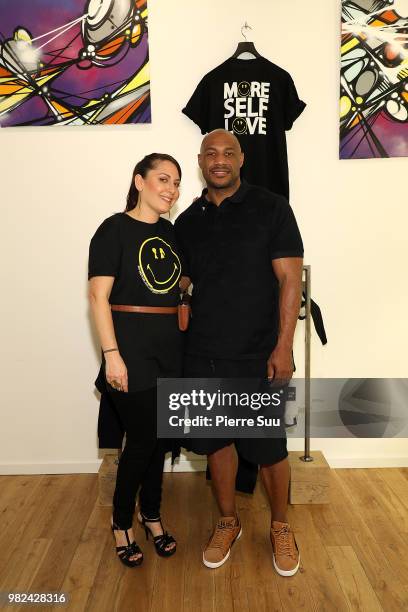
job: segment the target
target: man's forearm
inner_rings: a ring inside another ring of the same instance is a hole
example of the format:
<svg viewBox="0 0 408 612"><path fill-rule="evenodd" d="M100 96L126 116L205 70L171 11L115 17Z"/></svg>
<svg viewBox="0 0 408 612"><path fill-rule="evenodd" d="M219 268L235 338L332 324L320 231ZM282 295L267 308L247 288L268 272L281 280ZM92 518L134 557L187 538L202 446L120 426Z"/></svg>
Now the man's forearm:
<svg viewBox="0 0 408 612"><path fill-rule="evenodd" d="M280 348L284 348L288 350L292 350L293 344L294 334L300 310L302 286L300 273L299 278L293 277L283 279L280 284L279 303L279 316L280 320L279 324L278 345Z"/></svg>
<svg viewBox="0 0 408 612"><path fill-rule="evenodd" d="M279 330L277 343L272 352L267 362L268 378L279 380L290 380L293 374L293 365L292 352L294 333L299 313L301 300L302 276L303 258L284 258L272 261L273 269L279 283Z"/></svg>

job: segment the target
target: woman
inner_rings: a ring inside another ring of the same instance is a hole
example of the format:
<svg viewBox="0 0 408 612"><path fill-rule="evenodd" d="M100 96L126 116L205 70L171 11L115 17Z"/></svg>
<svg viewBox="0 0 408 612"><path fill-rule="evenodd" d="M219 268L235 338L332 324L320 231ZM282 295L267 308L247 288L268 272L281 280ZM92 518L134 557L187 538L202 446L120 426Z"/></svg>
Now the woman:
<svg viewBox="0 0 408 612"><path fill-rule="evenodd" d="M178 199L181 171L178 162L169 155L152 153L139 162L134 169L125 212L112 215L101 224L91 241L89 261L90 297L91 308L101 344L103 357L99 381L103 375L126 434L126 443L119 462L113 504L112 529L116 540L118 556L125 565L133 567L142 564L143 554L133 538L132 524L136 495L139 488L140 512L138 518L145 529L147 539L151 533L158 554L166 557L176 553L176 543L172 536L164 532L160 517L161 490L165 450L164 441L156 438L156 378L161 377L177 377L181 375L181 334L178 329L177 312L181 266L171 223L159 216L168 213Z"/></svg>

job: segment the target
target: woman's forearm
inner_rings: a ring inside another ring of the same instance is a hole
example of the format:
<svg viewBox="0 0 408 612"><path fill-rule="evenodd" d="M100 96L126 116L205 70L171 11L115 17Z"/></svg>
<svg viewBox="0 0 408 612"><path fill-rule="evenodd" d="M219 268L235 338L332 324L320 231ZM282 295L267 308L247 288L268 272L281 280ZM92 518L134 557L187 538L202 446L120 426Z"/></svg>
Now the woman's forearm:
<svg viewBox="0 0 408 612"><path fill-rule="evenodd" d="M102 350L107 350L113 348L118 348L117 342L114 329L110 305L108 299L104 296L98 296L91 293L89 297L93 317L99 338Z"/></svg>

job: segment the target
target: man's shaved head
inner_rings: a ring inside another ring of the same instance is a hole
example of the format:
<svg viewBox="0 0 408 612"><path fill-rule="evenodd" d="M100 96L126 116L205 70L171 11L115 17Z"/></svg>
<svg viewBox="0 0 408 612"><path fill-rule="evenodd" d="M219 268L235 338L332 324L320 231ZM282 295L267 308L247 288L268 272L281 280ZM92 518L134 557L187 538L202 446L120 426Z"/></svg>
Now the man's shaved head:
<svg viewBox="0 0 408 612"><path fill-rule="evenodd" d="M205 136L202 142L198 160L201 171L209 189L218 190L238 189L240 182L240 169L243 163L244 158L239 141L235 135L230 132L223 129L216 129Z"/></svg>
<svg viewBox="0 0 408 612"><path fill-rule="evenodd" d="M239 142L236 136L232 133L224 129L216 129L207 134L204 138L201 145L200 152L202 154L206 147L210 146L215 142L228 142L232 148L236 148L241 153L241 147Z"/></svg>

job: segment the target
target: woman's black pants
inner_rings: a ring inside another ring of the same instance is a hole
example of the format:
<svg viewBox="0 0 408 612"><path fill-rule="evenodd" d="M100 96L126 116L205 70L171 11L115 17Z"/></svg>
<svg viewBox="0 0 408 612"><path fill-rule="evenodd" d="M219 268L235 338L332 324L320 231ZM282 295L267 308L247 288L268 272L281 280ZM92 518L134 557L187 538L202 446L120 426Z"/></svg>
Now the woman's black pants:
<svg viewBox="0 0 408 612"><path fill-rule="evenodd" d="M120 458L117 473L116 486L113 499L113 521L122 529L129 529L132 525L136 496L139 489L140 510L144 516L154 519L160 516L160 509L164 459L165 453L163 440L157 439L156 395L158 391L154 388L148 390L130 393L113 392L111 396L126 434L126 443Z"/></svg>

